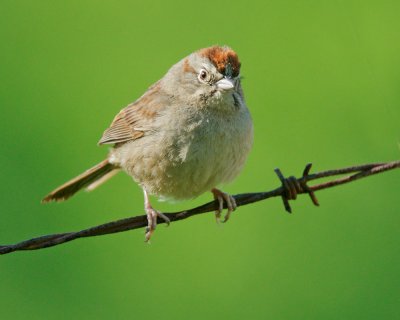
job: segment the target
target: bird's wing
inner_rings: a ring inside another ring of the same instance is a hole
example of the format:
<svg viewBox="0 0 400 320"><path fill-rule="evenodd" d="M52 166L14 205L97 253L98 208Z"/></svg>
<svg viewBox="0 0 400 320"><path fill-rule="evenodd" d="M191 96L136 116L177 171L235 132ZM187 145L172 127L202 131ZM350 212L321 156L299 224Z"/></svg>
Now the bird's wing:
<svg viewBox="0 0 400 320"><path fill-rule="evenodd" d="M122 109L116 116L112 122L109 128L104 131L103 135L98 144L116 144L138 139L144 135L149 123L153 122L159 111L162 106L162 102L159 82L150 87L144 95L135 102Z"/></svg>

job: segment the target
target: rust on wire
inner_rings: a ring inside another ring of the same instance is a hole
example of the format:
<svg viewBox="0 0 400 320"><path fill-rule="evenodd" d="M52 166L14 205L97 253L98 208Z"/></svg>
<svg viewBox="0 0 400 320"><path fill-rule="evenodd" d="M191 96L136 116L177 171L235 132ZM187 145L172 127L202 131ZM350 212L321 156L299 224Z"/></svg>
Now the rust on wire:
<svg viewBox="0 0 400 320"><path fill-rule="evenodd" d="M309 174L312 164L310 163L306 165L306 166L303 172L302 178L297 179L296 177L292 176L285 178L280 169L278 167L274 170L280 180L282 184L282 193L281 197L286 211L292 213L291 207L288 200L297 200L297 194L308 193L312 201L315 206L319 206L319 203L317 199L313 190L307 185Z"/></svg>

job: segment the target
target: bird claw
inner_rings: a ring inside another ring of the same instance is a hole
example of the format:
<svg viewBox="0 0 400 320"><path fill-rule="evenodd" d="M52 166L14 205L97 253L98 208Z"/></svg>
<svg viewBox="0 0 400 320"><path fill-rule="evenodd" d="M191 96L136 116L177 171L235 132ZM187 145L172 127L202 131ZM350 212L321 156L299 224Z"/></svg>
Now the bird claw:
<svg viewBox="0 0 400 320"><path fill-rule="evenodd" d="M150 206L146 208L147 219L148 221L148 226L146 227L145 242L149 242L151 238L151 237L155 230L157 225L157 218L159 217L165 221L168 227L170 224L170 220L166 215L161 212L154 209Z"/></svg>
<svg viewBox="0 0 400 320"><path fill-rule="evenodd" d="M237 206L235 199L230 195L218 189L214 188L210 191L213 193L214 199L218 201L219 205L218 209L215 211L215 215L217 223L221 223L221 214L223 210L225 200L227 207L227 212L222 223L224 223L228 221L232 212L236 210Z"/></svg>

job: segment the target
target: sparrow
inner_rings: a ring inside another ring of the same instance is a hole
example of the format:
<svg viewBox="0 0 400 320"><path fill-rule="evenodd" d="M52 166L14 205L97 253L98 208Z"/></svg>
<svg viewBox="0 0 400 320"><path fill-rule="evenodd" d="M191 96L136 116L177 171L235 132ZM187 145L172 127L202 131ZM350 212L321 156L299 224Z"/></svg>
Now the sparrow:
<svg viewBox="0 0 400 320"><path fill-rule="evenodd" d="M225 201L228 210L222 222L227 221L237 206L234 197L216 188L221 184L231 182L239 173L244 165L253 143L253 123L243 95L240 72L241 64L237 55L229 46L214 46L198 50L174 64L163 77L149 88L141 97L121 110L115 117L110 126L104 132L98 145L113 145L107 158L93 167L49 193L41 202L64 201L82 189L93 190L123 169L144 191L144 207L148 221L145 238L148 242L157 226L157 216L169 223L168 217L151 206L149 195L154 195L163 200L181 200L192 199L210 190L220 206L215 212L216 220L220 221Z"/></svg>

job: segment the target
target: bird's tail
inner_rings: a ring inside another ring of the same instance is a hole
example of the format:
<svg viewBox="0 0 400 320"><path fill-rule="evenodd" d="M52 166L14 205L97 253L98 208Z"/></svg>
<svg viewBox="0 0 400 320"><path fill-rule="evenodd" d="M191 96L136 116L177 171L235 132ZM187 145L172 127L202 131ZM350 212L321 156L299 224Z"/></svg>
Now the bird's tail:
<svg viewBox="0 0 400 320"><path fill-rule="evenodd" d="M42 201L42 203L45 203L53 201L63 201L71 197L78 191L83 188L85 188L90 191L94 189L116 174L120 169L120 168L112 164L106 159L95 166L89 169L80 175L62 185L47 195Z"/></svg>

